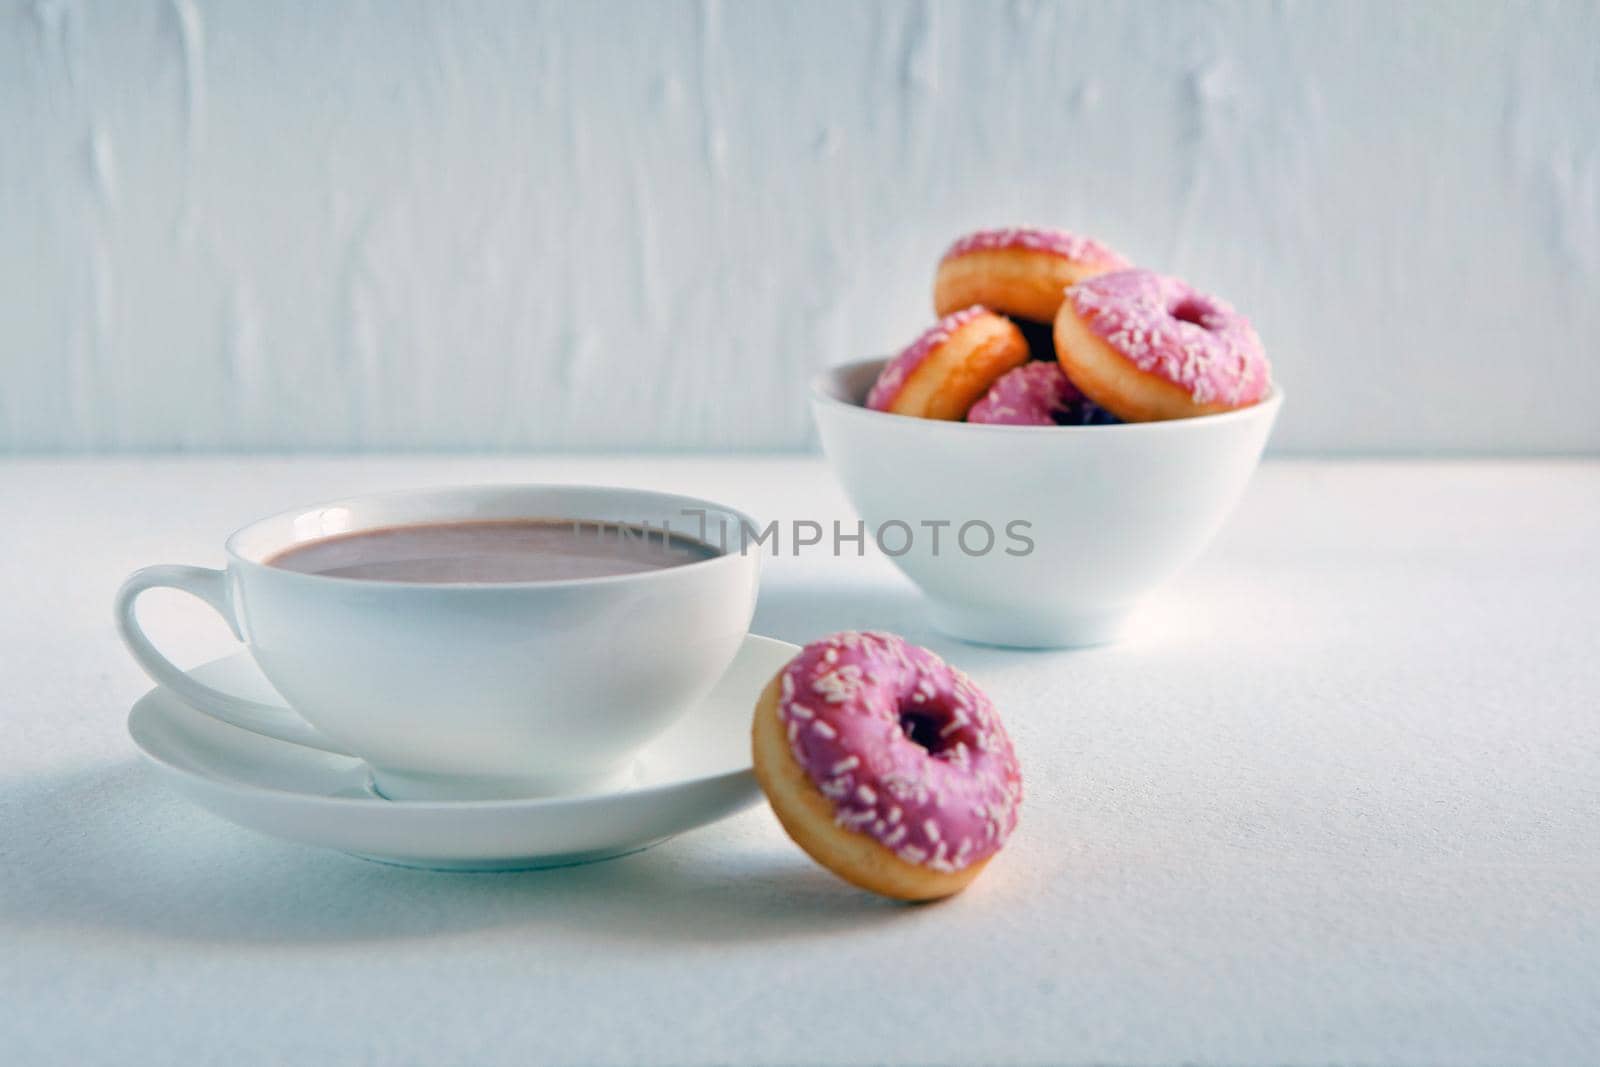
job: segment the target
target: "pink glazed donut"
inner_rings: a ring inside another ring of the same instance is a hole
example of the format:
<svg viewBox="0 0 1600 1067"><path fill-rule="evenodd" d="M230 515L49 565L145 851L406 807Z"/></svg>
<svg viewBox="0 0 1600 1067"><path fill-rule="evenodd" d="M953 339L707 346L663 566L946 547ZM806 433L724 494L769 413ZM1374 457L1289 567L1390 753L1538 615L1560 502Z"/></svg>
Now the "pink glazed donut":
<svg viewBox="0 0 1600 1067"><path fill-rule="evenodd" d="M753 732L754 771L786 832L818 862L852 884L899 900L924 901L950 896L964 888L1003 846L1016 824L1023 787L1012 745L990 701L965 675L930 652L891 634L843 632L809 644L773 678L756 705Z"/></svg>
<svg viewBox="0 0 1600 1067"><path fill-rule="evenodd" d="M1012 321L975 305L944 317L886 364L866 397L866 406L874 410L951 421L959 420L1002 374L1030 359L1027 341Z"/></svg>
<svg viewBox="0 0 1600 1067"><path fill-rule="evenodd" d="M937 269L934 291L935 310L940 316L976 303L1017 318L1048 324L1054 321L1065 287L1106 272L1127 269L1131 264L1123 256L1092 238L1060 230L1031 227L984 230L961 237L946 252Z"/></svg>
<svg viewBox="0 0 1600 1067"><path fill-rule="evenodd" d="M986 395L969 410L966 421L973 423L1039 426L1080 424L1085 397L1070 381L1057 363L1052 361L1034 361L1012 370L999 379Z"/></svg>
<svg viewBox="0 0 1600 1067"><path fill-rule="evenodd" d="M1126 421L1153 421L1211 414L1249 406L1264 398L1270 386L1270 367L1257 334L1248 320L1219 299L1200 293L1178 279L1137 268L1091 278L1069 288L1054 323L1057 358L1068 376L1092 401Z"/></svg>

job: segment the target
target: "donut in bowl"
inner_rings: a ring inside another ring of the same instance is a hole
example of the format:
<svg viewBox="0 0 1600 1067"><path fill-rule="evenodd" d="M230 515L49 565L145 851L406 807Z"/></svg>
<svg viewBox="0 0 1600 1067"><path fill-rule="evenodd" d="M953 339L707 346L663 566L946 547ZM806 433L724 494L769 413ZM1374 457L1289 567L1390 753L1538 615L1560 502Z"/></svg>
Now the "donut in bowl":
<svg viewBox="0 0 1600 1067"><path fill-rule="evenodd" d="M1030 360L1027 342L1015 325L1006 318L978 305L947 315L886 364L867 395L866 406L874 410L941 420L960 420L1004 373Z"/></svg>
<svg viewBox="0 0 1600 1067"><path fill-rule="evenodd" d="M1009 371L968 411L967 422L977 424L1046 426L1082 424L1085 397L1070 381L1057 362L1035 360Z"/></svg>
<svg viewBox="0 0 1600 1067"><path fill-rule="evenodd" d="M1124 257L1094 239L1057 229L1023 227L979 231L958 239L945 253L937 270L934 289L934 308L940 316L976 303L1020 319L1047 324L1053 322L1065 289L1081 280L1132 266Z"/></svg>
<svg viewBox="0 0 1600 1067"><path fill-rule="evenodd" d="M1054 335L1058 361L1070 380L1094 402L1124 421L1140 422L1176 419L1235 410L1258 403L1270 390L1270 367L1258 336L1248 320L1219 299L1200 292L1178 279L1139 268L1097 276L1070 287L1055 319Z"/></svg>

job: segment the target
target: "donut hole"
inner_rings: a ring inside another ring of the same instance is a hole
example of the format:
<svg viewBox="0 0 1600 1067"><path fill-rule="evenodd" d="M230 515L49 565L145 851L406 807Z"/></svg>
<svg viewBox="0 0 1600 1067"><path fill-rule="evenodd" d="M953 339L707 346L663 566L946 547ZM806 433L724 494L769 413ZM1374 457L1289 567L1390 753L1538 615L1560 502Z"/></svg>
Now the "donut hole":
<svg viewBox="0 0 1600 1067"><path fill-rule="evenodd" d="M1186 297L1170 309L1169 314L1177 320L1195 325L1205 329L1209 329L1204 320L1211 309L1203 302L1193 297Z"/></svg>
<svg viewBox="0 0 1600 1067"><path fill-rule="evenodd" d="M935 758L939 758L961 742L971 747L974 743L974 733L968 724L958 724L950 709L933 703L909 705L901 709L899 719L901 728L908 740L922 748Z"/></svg>

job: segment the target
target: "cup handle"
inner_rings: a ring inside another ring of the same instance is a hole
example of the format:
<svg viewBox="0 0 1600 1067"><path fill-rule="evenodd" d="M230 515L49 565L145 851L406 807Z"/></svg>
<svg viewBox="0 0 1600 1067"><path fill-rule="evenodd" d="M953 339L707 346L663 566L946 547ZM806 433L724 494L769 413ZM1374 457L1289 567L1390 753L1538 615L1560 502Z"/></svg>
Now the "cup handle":
<svg viewBox="0 0 1600 1067"><path fill-rule="evenodd" d="M185 592L207 603L222 616L237 639L243 640L232 604L225 571L191 566L163 565L144 568L131 575L118 590L115 605L117 630L136 661L151 678L197 710L236 727L282 741L339 755L351 755L305 722L289 708L245 699L200 683L163 656L145 634L136 619L136 600L142 592L154 588L170 588Z"/></svg>

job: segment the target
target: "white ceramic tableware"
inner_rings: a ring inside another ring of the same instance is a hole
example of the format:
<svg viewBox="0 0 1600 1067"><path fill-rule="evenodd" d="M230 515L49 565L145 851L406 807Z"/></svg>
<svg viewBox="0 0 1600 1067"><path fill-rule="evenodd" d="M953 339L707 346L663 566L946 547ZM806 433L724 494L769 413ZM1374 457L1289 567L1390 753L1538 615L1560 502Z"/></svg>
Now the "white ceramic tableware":
<svg viewBox="0 0 1600 1067"><path fill-rule="evenodd" d="M422 523L530 518L595 520L613 524L649 524L696 536L701 515L709 524L750 522L743 515L710 501L634 489L535 485L442 489L372 495L289 511L248 525L227 539L225 571L173 565L147 568L132 575L117 594L117 623L130 651L153 679L193 706L235 726L293 743L365 759L383 796L395 799L473 799L570 793L593 789L620 774L632 754L702 700L732 660L748 628L757 592L759 556L732 551L691 563L644 572L559 581L438 584L357 579L293 572L264 562L293 544L356 531ZM163 585L194 594L223 615L281 698L245 697L209 686L169 663L140 630L133 607L140 592Z"/></svg>
<svg viewBox="0 0 1600 1067"><path fill-rule="evenodd" d="M227 821L277 837L400 865L453 870L527 869L592 861L624 854L748 808L761 797L751 766L749 723L755 699L777 670L799 650L792 644L751 635L744 638L731 665L707 696L637 754L621 788L577 796L469 801L389 801L370 791L368 767L359 761L264 737L215 720L159 686L142 698L131 711L127 728L140 750L184 796ZM275 692L248 655L239 653L189 671L195 682L242 699L269 700Z"/></svg>
<svg viewBox="0 0 1600 1067"><path fill-rule="evenodd" d="M1030 427L959 423L909 417L866 409L862 401L885 361L877 359L836 366L814 379L813 410L824 450L852 502L893 561L927 596L934 625L964 640L1015 647L1071 647L1103 643L1116 638L1139 600L1203 551L1239 498L1258 461L1284 398L1277 389L1258 405L1228 413L1173 421L1081 427Z"/></svg>

